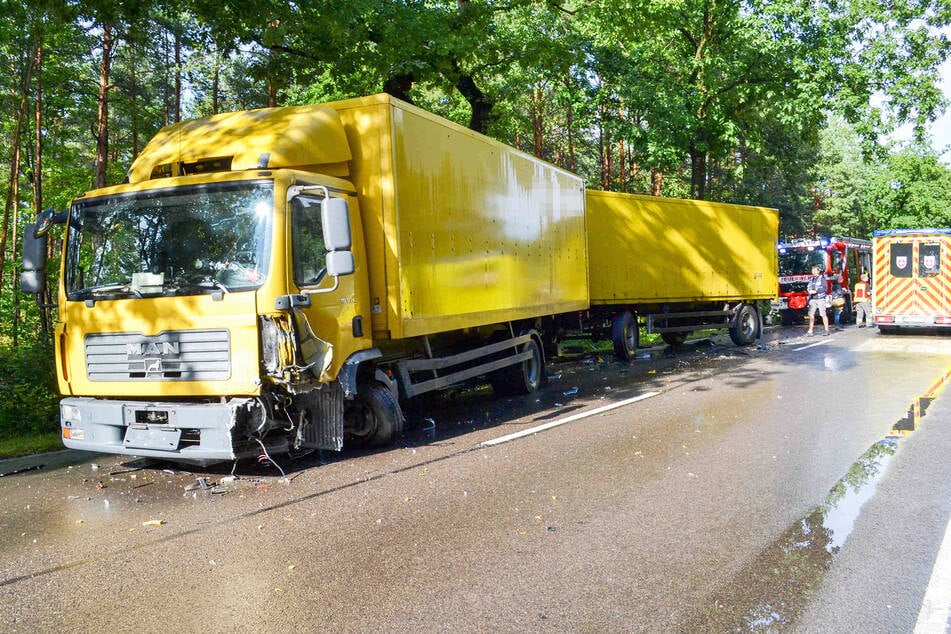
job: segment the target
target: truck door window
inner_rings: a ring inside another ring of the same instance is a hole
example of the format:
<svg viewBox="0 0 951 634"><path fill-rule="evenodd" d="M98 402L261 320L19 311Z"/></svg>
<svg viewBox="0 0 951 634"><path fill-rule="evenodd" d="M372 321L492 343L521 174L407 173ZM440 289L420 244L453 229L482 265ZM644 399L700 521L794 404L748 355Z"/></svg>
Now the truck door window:
<svg viewBox="0 0 951 634"><path fill-rule="evenodd" d="M912 255L913 245L910 243L899 243L897 242L890 245L890 272L893 277L906 278L912 277Z"/></svg>
<svg viewBox="0 0 951 634"><path fill-rule="evenodd" d="M328 252L324 244L320 207L321 198L307 195L300 195L291 200L293 272L295 284L299 287L317 286L326 274L326 257Z"/></svg>
<svg viewBox="0 0 951 634"><path fill-rule="evenodd" d="M842 253L838 249L830 249L830 254L831 262L830 271L838 274L842 272L843 258Z"/></svg>
<svg viewBox="0 0 951 634"><path fill-rule="evenodd" d="M940 271L940 244L934 243L922 244L919 247L919 277L928 277L937 276Z"/></svg>

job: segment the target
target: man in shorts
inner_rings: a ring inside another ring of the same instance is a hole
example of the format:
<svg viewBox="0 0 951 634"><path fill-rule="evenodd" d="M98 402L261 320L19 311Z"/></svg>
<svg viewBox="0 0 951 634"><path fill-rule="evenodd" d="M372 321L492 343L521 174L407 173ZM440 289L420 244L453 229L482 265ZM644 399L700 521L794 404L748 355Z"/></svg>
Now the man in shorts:
<svg viewBox="0 0 951 634"><path fill-rule="evenodd" d="M827 312L827 285L825 276L820 274L820 270L818 266L812 266L812 276L808 282L807 293L809 298L808 305L809 329L807 334L811 337L814 333L815 314L818 312L821 316L824 325L825 335L829 335L829 324Z"/></svg>

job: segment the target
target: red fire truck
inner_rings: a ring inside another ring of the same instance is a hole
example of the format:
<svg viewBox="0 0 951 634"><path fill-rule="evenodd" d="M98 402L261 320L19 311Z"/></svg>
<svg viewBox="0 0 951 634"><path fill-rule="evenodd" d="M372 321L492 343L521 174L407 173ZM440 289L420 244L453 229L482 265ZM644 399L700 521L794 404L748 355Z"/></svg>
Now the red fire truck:
<svg viewBox="0 0 951 634"><path fill-rule="evenodd" d="M951 328L951 269L947 260L951 247L951 229L916 229L875 231L873 239L875 250L875 265L873 281L873 306L874 322L882 333L892 332L900 328Z"/></svg>
<svg viewBox="0 0 951 634"><path fill-rule="evenodd" d="M863 239L844 237L825 237L814 239L796 239L778 243L779 288L778 300L772 307L780 312L783 325L798 323L805 317L808 300L807 285L811 275L811 267L817 265L827 278L828 292L832 292L838 282L843 289L852 289L862 272L871 272L872 242ZM846 298L847 303L843 313L847 322L854 318L850 294Z"/></svg>

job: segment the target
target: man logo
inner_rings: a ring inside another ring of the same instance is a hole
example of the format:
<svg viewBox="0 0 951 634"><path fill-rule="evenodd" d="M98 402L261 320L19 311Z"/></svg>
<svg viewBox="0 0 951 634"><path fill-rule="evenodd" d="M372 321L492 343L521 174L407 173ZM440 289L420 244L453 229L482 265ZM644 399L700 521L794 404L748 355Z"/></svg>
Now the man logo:
<svg viewBox="0 0 951 634"><path fill-rule="evenodd" d="M136 359L173 356L180 355L180 343L176 341L173 342L165 341L163 342L145 342L127 344L127 358L131 360Z"/></svg>
<svg viewBox="0 0 951 634"><path fill-rule="evenodd" d="M895 264L898 269L905 269L908 264L908 258L905 256L899 256L895 258Z"/></svg>
<svg viewBox="0 0 951 634"><path fill-rule="evenodd" d="M932 255L925 255L923 258L923 263L925 268L930 271L936 270L936 256Z"/></svg>

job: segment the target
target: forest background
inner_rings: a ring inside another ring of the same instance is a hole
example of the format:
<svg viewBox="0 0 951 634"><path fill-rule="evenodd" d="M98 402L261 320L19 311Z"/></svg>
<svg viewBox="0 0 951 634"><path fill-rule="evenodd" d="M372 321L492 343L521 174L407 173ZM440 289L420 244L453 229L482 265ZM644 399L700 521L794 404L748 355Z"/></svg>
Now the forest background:
<svg viewBox="0 0 951 634"><path fill-rule="evenodd" d="M40 208L65 209L74 195L122 180L129 165L154 132L170 123L223 111L318 102L384 91L583 175L591 188L762 205L780 209L782 238L833 233L867 238L875 228L951 227L951 171L938 157L949 148L933 148L926 130L948 105L938 85L940 65L948 58L951 6L946 0L463 0L234 1L182 0L0 0L0 154L8 164L3 179L4 207L0 239L0 455L38 450L60 442L50 325L55 319L55 291L35 299L18 291L20 233ZM912 130L909 142L887 142L899 128ZM49 283L54 289L58 258L53 258Z"/></svg>

